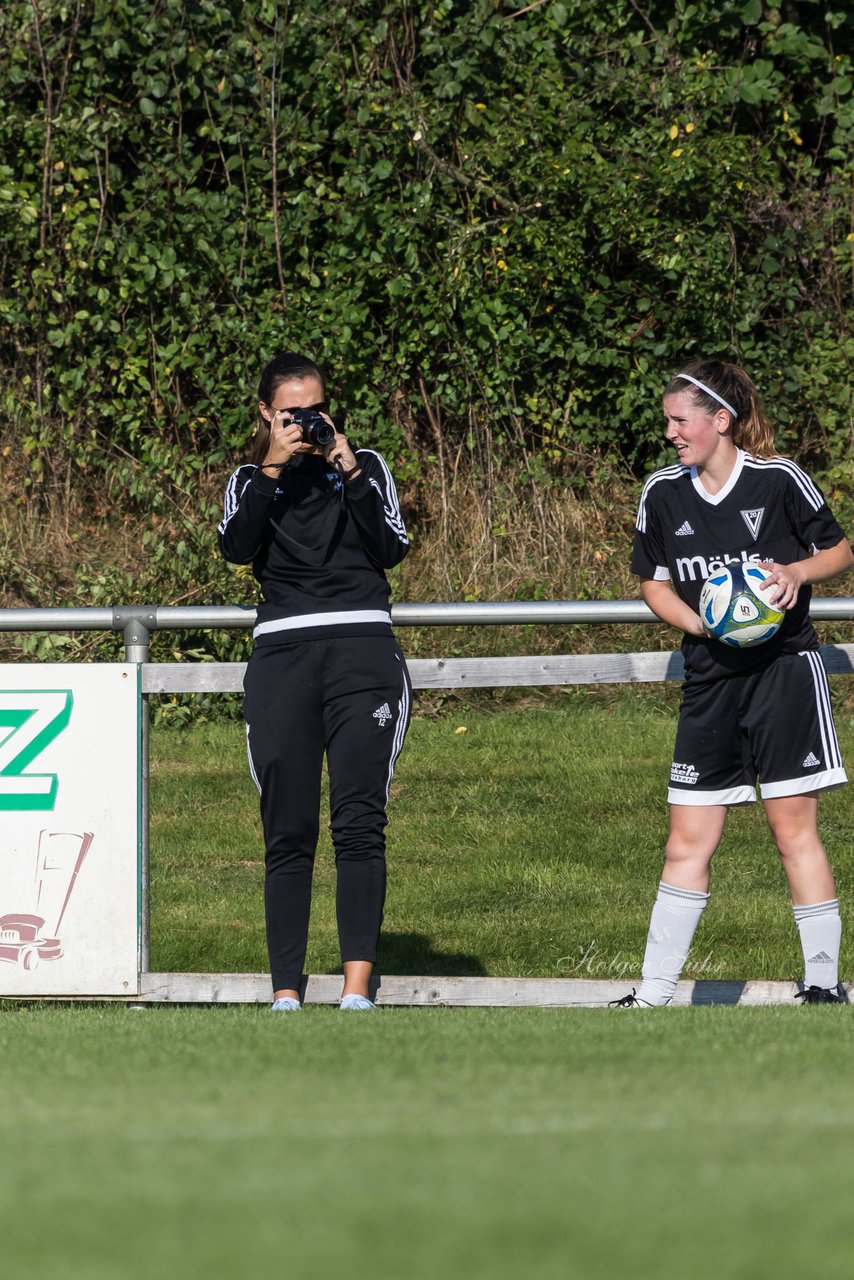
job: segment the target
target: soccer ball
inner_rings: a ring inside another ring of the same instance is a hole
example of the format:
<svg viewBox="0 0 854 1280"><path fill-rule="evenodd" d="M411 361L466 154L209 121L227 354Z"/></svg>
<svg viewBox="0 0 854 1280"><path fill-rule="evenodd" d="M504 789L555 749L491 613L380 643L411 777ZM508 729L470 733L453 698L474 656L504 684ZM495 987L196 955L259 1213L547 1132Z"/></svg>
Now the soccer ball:
<svg viewBox="0 0 854 1280"><path fill-rule="evenodd" d="M767 596L772 596L777 588L775 583L767 589L763 585L771 573L752 562L727 564L709 576L702 589L700 597L700 616L708 632L727 645L740 648L762 644L771 638L779 629L786 614L769 603Z"/></svg>

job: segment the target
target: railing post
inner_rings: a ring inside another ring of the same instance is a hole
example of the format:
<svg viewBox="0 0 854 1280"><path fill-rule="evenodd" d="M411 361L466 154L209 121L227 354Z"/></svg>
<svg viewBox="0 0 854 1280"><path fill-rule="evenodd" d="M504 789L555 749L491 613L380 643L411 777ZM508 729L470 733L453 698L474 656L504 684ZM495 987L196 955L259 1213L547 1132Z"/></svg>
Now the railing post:
<svg viewBox="0 0 854 1280"><path fill-rule="evenodd" d="M157 625L156 609L148 607L118 607L113 610L113 629L122 630L125 649L125 661L133 663L143 663L149 661L150 631Z"/></svg>
<svg viewBox="0 0 854 1280"><path fill-rule="evenodd" d="M149 791L150 782L149 757L150 722L149 717L149 694L140 694L140 921L140 973L150 972L150 814Z"/></svg>
<svg viewBox="0 0 854 1280"><path fill-rule="evenodd" d="M150 972L150 813L149 790L150 781L149 758L149 700L147 694L141 694L140 713L140 938L139 958L140 974ZM130 663L143 664L149 660L151 630L157 625L156 610L151 607L131 607L116 607L113 611L113 627L122 630L125 649L125 660Z"/></svg>

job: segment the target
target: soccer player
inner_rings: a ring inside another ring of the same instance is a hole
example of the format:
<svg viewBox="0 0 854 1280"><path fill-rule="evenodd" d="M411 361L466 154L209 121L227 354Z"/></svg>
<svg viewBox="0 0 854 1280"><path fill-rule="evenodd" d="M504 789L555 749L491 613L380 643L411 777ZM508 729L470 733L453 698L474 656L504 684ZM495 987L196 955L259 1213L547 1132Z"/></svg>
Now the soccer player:
<svg viewBox="0 0 854 1280"><path fill-rule="evenodd" d="M841 924L833 876L817 828L818 794L847 782L834 727L828 684L809 614L811 583L826 581L852 568L854 554L816 485L798 465L775 454L772 434L754 384L743 369L714 359L687 364L663 393L666 437L676 450L677 462L651 475L643 490L637 517L632 568L639 575L642 597L658 618L682 630L685 679L669 785L670 825L663 870L649 928L640 988L612 1003L620 1007L649 1007L669 1004L709 895L709 867L722 835L729 807L755 801L756 782L787 879L804 957L804 988L796 994L807 1003L846 1002L838 975ZM769 599L787 612L780 630L764 644L742 649L726 646L706 633L697 608L706 576L724 564L754 561L771 570Z"/></svg>
<svg viewBox="0 0 854 1280"><path fill-rule="evenodd" d="M314 361L287 351L276 356L262 372L259 389L259 423L250 463L237 468L228 483L218 543L226 560L251 564L264 596L253 633L255 647L245 675L245 713L250 771L259 791L266 850L265 911L275 1011L298 1011L307 945L313 866L318 835L322 763L326 754L330 785L331 828L337 868L337 917L344 978L341 1009L370 1010L369 986L383 914L386 885L385 840L386 808L393 769L409 723L411 688L403 657L392 633L386 570L400 562L409 548L393 478L383 458L373 450L354 449L329 417L323 375Z"/></svg>

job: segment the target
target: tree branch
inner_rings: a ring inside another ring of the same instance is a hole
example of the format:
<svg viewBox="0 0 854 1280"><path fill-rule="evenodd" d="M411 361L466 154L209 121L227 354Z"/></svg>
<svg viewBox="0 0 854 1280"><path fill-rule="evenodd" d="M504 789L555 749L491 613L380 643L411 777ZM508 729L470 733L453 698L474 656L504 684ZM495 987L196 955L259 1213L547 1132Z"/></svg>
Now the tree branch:
<svg viewBox="0 0 854 1280"><path fill-rule="evenodd" d="M428 157L438 170L469 190L474 191L491 199L500 207L515 214L521 212L520 206L497 193L480 180L471 178L456 166L440 158L423 136L420 130L413 133L412 140L414 145Z"/></svg>

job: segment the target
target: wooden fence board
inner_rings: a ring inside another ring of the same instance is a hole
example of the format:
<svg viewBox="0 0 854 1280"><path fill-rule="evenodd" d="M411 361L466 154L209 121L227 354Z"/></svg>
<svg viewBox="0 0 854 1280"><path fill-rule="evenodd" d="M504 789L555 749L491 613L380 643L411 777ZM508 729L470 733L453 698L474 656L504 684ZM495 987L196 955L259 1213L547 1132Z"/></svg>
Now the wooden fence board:
<svg viewBox="0 0 854 1280"><path fill-rule="evenodd" d="M382 975L373 979L372 994L380 1006L522 1007L599 1007L626 994L632 988L631 980L565 979L479 977L433 977ZM268 974L143 973L138 1001L154 1003L268 1003L272 997ZM727 982L707 981L680 981L673 1006L704 1005L751 1005L794 1004L795 983L766 981ZM310 975L306 983L305 1004L338 1004L342 981L338 975Z"/></svg>
<svg viewBox="0 0 854 1280"><path fill-rule="evenodd" d="M510 686L553 686L608 683L640 683L683 679L684 670L681 654L677 652L622 653L511 657L411 659L407 664L415 688L464 688ZM143 693L212 692L242 692L245 663L146 663L142 668ZM821 652L827 670L832 674L854 674L854 645L824 645Z"/></svg>

